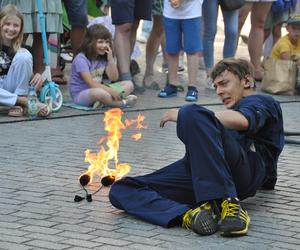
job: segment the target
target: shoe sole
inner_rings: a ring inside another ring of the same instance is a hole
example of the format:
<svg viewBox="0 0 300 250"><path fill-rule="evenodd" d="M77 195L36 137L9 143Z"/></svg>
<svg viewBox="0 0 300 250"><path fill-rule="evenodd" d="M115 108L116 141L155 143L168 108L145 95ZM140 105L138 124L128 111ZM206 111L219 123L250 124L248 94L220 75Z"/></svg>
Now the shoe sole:
<svg viewBox="0 0 300 250"><path fill-rule="evenodd" d="M164 95L159 94L158 97L162 98L166 98L175 97L177 96L177 93L172 93L174 94Z"/></svg>
<svg viewBox="0 0 300 250"><path fill-rule="evenodd" d="M186 97L185 100L189 102L194 102L198 100L199 99L192 97L194 98Z"/></svg>

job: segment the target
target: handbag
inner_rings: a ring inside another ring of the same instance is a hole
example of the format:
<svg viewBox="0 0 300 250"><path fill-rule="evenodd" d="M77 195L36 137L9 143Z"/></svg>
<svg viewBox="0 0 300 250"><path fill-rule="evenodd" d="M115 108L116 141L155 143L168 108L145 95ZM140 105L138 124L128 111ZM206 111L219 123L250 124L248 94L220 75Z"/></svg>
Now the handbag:
<svg viewBox="0 0 300 250"><path fill-rule="evenodd" d="M232 11L240 8L245 4L245 0L219 0L219 3L222 9L223 10L228 11Z"/></svg>
<svg viewBox="0 0 300 250"><path fill-rule="evenodd" d="M293 95L295 92L296 81L297 67L296 62L291 60L283 60L268 58L264 64L264 74L261 87L261 90L268 93L275 94Z"/></svg>

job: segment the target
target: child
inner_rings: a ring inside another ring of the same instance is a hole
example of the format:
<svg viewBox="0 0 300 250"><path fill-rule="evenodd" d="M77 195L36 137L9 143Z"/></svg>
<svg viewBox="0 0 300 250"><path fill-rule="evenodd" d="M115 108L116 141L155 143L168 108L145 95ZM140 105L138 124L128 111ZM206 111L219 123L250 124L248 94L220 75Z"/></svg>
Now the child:
<svg viewBox="0 0 300 250"><path fill-rule="evenodd" d="M0 104L11 107L7 115L16 117L23 116L25 112L24 111L27 107L27 95L30 83L38 87L42 82L42 78L40 74L36 74L30 82L33 72L33 67L32 56L27 49L21 48L21 44L23 39L23 29L24 23L22 13L13 5L8 4L0 11L0 30L1 28L0 38ZM40 117L44 117L50 115L51 109L45 104L38 102L38 110L37 115Z"/></svg>
<svg viewBox="0 0 300 250"><path fill-rule="evenodd" d="M129 95L133 90L133 85L131 81L123 81L111 84L103 84L102 80L104 71L110 80L115 82L118 78L118 72L117 67L112 50L112 38L111 34L107 28L100 24L96 24L89 27L88 29L79 53L73 60L70 79L70 93L73 100L76 104L84 106L92 106L97 103L103 104L113 107L132 107L136 103L137 97L133 95Z"/></svg>
<svg viewBox="0 0 300 250"><path fill-rule="evenodd" d="M164 0L164 9L163 13L164 19L164 27L166 38L166 48L168 64L168 82L165 88L159 92L158 96L162 98L177 96L177 89L178 83L177 78L177 74L179 55L180 50L183 48L187 55L188 77L188 90L185 99L187 101L197 101L198 97L198 92L196 85L198 67L199 53L202 49L200 33L201 23L200 17L201 17L202 0L185 1L181 0ZM183 41L183 47L182 44L182 39Z"/></svg>
<svg viewBox="0 0 300 250"><path fill-rule="evenodd" d="M288 60L292 60L294 56L299 57L300 55L300 14L299 14L291 16L288 20L286 28L288 32L288 34L279 39L277 43L273 46L272 53L271 57L275 59Z"/></svg>

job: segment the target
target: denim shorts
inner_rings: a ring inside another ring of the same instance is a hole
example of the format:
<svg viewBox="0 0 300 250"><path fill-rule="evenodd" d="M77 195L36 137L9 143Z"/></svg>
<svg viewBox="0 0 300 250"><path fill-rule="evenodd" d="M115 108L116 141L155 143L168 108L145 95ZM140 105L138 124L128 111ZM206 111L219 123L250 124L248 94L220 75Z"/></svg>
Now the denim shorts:
<svg viewBox="0 0 300 250"><path fill-rule="evenodd" d="M86 27L87 23L88 25L87 8L87 0L65 0L64 2L68 16L69 21L71 25L71 26L80 27Z"/></svg>
<svg viewBox="0 0 300 250"><path fill-rule="evenodd" d="M200 17L189 19L172 19L164 17L164 27L166 38L166 52L170 54L176 54L183 49L186 53L190 54L200 52L202 51L201 30L201 19Z"/></svg>
<svg viewBox="0 0 300 250"><path fill-rule="evenodd" d="M127 23L132 23L137 19L151 20L151 12L152 0L110 0L111 8L112 23L116 25Z"/></svg>

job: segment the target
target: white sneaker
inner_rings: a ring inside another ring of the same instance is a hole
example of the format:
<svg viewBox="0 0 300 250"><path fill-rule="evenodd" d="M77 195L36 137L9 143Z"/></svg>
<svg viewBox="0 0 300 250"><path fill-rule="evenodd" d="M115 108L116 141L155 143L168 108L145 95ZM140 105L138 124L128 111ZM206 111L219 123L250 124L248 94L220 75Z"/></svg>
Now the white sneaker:
<svg viewBox="0 0 300 250"><path fill-rule="evenodd" d="M125 108L130 107L132 107L136 104L137 100L137 96L133 95L129 95L124 99L122 100L123 104L124 109Z"/></svg>

